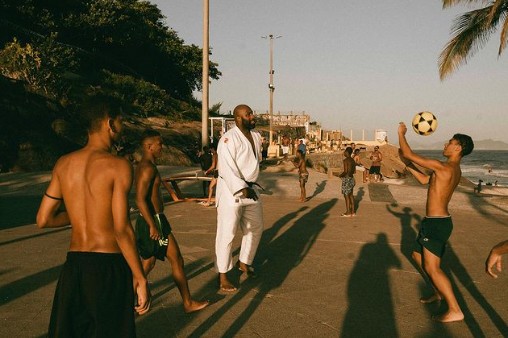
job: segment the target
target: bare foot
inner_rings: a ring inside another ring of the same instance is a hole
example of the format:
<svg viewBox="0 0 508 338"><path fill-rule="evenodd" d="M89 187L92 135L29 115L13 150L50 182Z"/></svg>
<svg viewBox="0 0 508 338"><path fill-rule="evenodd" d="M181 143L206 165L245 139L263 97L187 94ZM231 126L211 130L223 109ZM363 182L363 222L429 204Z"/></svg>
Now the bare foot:
<svg viewBox="0 0 508 338"><path fill-rule="evenodd" d="M460 321L464 320L464 316L461 311L457 311L451 312L453 311L449 311L439 316L432 316L432 320L440 322L445 323Z"/></svg>
<svg viewBox="0 0 508 338"><path fill-rule="evenodd" d="M429 297L424 297L420 298L420 302L424 304L429 304L437 301L441 301L441 296L438 294L436 293Z"/></svg>
<svg viewBox="0 0 508 338"><path fill-rule="evenodd" d="M203 301L197 301L191 300L191 302L188 306L184 305L184 312L186 313L190 313L198 311L203 309L209 305L210 305L210 301L207 300Z"/></svg>
<svg viewBox="0 0 508 338"><path fill-rule="evenodd" d="M227 279L226 274L219 273L219 287L221 291L228 292L233 292L237 291L237 288Z"/></svg>

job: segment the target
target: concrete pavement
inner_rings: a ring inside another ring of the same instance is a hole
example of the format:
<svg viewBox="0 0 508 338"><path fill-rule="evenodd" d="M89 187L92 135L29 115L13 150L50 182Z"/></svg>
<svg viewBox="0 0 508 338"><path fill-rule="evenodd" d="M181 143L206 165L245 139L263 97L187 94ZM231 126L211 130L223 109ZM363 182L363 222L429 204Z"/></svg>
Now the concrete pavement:
<svg viewBox="0 0 508 338"><path fill-rule="evenodd" d="M355 190L359 216L352 218L339 217L344 209L344 201L340 193L340 180L311 170L308 186L309 202L297 202L299 191L296 173L286 171L283 164L278 171L275 166L263 172L260 182L269 192L263 195L265 230L255 263L261 271L260 278L244 280L233 271L230 278L241 283L239 292L228 294L217 293L217 276L213 268L216 210L193 202L169 203L165 210L184 256L191 292L195 298L207 298L215 301L210 307L198 313L188 315L183 312L179 294L169 274L170 268L168 262L159 262L149 277L153 296L152 311L136 320L138 337L400 337L508 337L508 276L505 271L496 281L484 274L484 261L492 245L508 237L508 202L504 197L476 197L465 188L459 188L450 205L455 227L444 261L445 270L449 274L466 317L463 322L448 324L435 323L429 317L439 310L437 305L421 305L418 300L421 294L430 292L409 259L416 232L416 225L424 214L425 188L392 184L359 184ZM68 248L70 229L39 230L28 220L33 219L33 204L38 202L48 177L41 174L35 178L28 175L17 180L13 177L0 176L0 205L2 224L0 234L0 249L2 260L0 267L0 337L42 337L46 333L56 282ZM187 192L200 192L200 187L187 186ZM236 250L240 244L238 237L233 245Z"/></svg>

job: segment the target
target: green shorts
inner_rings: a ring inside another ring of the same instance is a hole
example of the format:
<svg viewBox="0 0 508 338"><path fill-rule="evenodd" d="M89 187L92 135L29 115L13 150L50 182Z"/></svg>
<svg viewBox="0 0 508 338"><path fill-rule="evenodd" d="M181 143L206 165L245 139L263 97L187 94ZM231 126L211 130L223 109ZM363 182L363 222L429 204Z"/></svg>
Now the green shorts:
<svg viewBox="0 0 508 338"><path fill-rule="evenodd" d="M137 246L140 256L144 259L148 259L152 257L164 261L168 245L168 237L172 231L171 227L165 215L161 213L153 216L155 223L163 237L157 241L150 238L150 234L149 227L141 213L138 217L136 221L135 233Z"/></svg>
<svg viewBox="0 0 508 338"><path fill-rule="evenodd" d="M451 216L446 217L425 217L421 224L420 231L416 240L414 251L423 254L423 246L425 248L438 257L442 257L445 251L446 245L453 229L453 225Z"/></svg>

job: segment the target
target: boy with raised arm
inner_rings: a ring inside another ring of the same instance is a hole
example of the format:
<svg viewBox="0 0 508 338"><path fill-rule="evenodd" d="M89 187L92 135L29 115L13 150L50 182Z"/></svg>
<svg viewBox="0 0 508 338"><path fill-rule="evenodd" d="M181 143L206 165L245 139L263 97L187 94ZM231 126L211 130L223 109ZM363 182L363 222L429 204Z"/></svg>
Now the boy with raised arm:
<svg viewBox="0 0 508 338"><path fill-rule="evenodd" d="M437 321L446 322L462 321L464 317L453 291L450 281L440 266L447 242L451 234L453 226L452 220L448 210L448 205L455 189L460 182L461 174L460 162L463 157L471 153L474 147L471 137L463 134L456 134L444 145L443 154L448 160L445 162L420 156L412 151L405 137L408 128L401 121L398 130L401 157L407 164L407 168L421 184L428 184L426 215L421 224L419 233L413 253L413 257L424 273L428 276L435 291L433 295L427 298L421 298L421 303L428 303L445 299L449 309L444 313L432 318ZM423 173L416 168L414 163L433 171L430 176Z"/></svg>

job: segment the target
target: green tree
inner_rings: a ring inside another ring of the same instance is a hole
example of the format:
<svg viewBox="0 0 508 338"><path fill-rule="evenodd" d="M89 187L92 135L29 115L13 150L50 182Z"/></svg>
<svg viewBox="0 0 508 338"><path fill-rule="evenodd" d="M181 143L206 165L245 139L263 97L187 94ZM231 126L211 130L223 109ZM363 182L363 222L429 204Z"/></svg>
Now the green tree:
<svg viewBox="0 0 508 338"><path fill-rule="evenodd" d="M478 50L484 46L492 34L501 26L500 41L498 55L501 55L508 41L508 0L493 0L485 7L467 12L455 19L452 29L453 38L449 41L440 55L439 60L439 71L441 80L447 77L461 65L467 62ZM443 0L443 8L447 8L462 3L479 3L482 5L488 2L484 0Z"/></svg>

